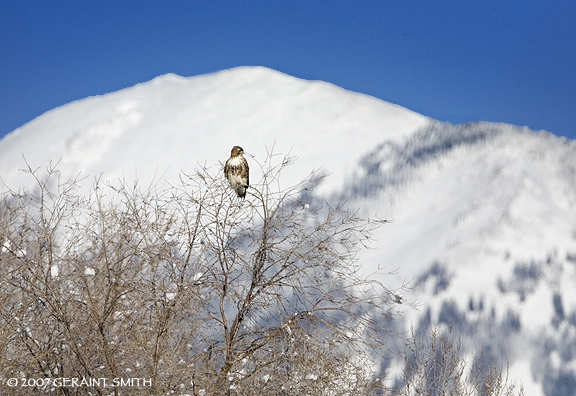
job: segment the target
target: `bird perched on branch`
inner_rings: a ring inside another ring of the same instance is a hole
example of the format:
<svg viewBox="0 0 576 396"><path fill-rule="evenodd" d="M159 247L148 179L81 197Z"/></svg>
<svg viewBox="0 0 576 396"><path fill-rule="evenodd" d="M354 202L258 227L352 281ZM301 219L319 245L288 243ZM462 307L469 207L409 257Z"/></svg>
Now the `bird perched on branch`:
<svg viewBox="0 0 576 396"><path fill-rule="evenodd" d="M224 171L225 175L229 182L231 187L235 190L239 198L245 198L247 188L249 187L249 167L247 161L243 156L244 152L240 146L234 146L231 151L231 155L225 164Z"/></svg>

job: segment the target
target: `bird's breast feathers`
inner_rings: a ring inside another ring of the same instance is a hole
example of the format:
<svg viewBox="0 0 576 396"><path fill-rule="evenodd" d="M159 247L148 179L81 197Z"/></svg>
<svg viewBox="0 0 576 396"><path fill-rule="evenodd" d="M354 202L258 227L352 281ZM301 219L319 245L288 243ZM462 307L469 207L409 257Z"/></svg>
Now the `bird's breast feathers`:
<svg viewBox="0 0 576 396"><path fill-rule="evenodd" d="M233 186L247 185L246 184L246 178L237 173L233 173L228 177L229 183Z"/></svg>
<svg viewBox="0 0 576 396"><path fill-rule="evenodd" d="M228 166L233 167L242 167L242 165L246 162L244 158L240 156L236 156L228 159L227 164Z"/></svg>
<svg viewBox="0 0 576 396"><path fill-rule="evenodd" d="M232 157L226 162L225 169L226 176L232 186L244 185L248 185L248 166L246 160L240 156L235 156L237 157Z"/></svg>

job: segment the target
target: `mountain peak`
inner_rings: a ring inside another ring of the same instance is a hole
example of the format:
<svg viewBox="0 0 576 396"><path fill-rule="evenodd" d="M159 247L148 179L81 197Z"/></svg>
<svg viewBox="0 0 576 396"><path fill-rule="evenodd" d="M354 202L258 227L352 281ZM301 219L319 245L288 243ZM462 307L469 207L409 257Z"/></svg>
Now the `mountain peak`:
<svg viewBox="0 0 576 396"><path fill-rule="evenodd" d="M150 179L161 176L176 181L181 169L189 171L200 164L215 166L227 156L231 147L240 143L256 160L264 158L267 148L286 154L290 152L299 157L299 166L306 170L287 177L287 183L297 183L310 169L323 167L326 172L345 173L366 152L383 140L404 138L428 122L427 118L403 108L369 96L348 91L325 82L303 80L263 67L246 66L194 77L184 77L168 74L120 91L76 101L48 112L0 140L0 170L6 183L12 186L21 182L21 174L17 170L23 167L22 155L35 167L59 160L64 174L70 177L80 171L85 175L100 175L103 171L106 177L115 180L121 177Z"/></svg>

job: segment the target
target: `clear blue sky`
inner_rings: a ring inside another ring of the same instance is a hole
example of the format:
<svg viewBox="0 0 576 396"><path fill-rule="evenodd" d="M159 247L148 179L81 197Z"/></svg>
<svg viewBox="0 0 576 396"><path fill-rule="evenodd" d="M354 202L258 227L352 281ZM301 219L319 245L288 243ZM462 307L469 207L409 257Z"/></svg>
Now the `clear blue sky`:
<svg viewBox="0 0 576 396"><path fill-rule="evenodd" d="M324 80L350 90L369 94L439 120L455 123L481 120L512 123L576 138L576 0L489 0L381 1L249 0L210 1L0 0L0 137L47 111L75 100L119 90L170 72L185 76L197 75L242 65L262 65L300 78Z"/></svg>

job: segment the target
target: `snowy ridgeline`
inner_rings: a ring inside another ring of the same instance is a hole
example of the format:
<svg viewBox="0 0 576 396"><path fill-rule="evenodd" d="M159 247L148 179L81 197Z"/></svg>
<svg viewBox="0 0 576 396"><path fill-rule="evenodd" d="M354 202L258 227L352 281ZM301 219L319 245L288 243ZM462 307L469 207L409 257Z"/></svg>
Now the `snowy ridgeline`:
<svg viewBox="0 0 576 396"><path fill-rule="evenodd" d="M287 171L282 181L285 187L302 181L313 168L338 175L345 174L368 151L384 140L400 140L426 124L430 119L406 109L369 96L348 91L325 82L301 80L263 67L241 67L212 74L186 78L170 74L117 92L77 101L48 112L11 133L0 141L0 176L10 186L15 188L25 180L18 169L25 167L23 155L33 168L46 166L59 161L59 167L68 178L80 172L91 179L103 172L106 179L116 182L119 178L140 179L141 185L165 179L176 184L181 171L189 172L198 167L219 167L229 156L231 148L236 145L243 147L252 164L253 172L258 172L257 162L263 163L269 150L285 155L290 153L298 158L297 166ZM321 189L328 191L339 185L340 179L332 178ZM259 175L253 173L251 179L257 180Z"/></svg>
<svg viewBox="0 0 576 396"><path fill-rule="evenodd" d="M314 167L331 174L315 192L333 203L346 201L348 206L365 214L394 220L379 229L373 249L362 253L361 262L364 273L371 274L379 266L398 271L398 275L380 279L391 289L412 278L412 290L403 297L422 304L420 311L408 311L404 317L406 329L412 325L419 335L438 322L462 334L465 346L471 350L483 349L487 355L511 363L512 376L523 382L529 395L567 395L576 393L576 197L576 144L544 132L538 133L504 124L476 123L457 125L438 123L403 108L321 82L303 81L265 68L239 68L204 76L185 78L169 75L114 93L76 102L51 111L22 127L0 141L0 174L9 187L16 188L26 179L18 169L24 167L23 155L33 168L58 161L63 175L89 174L88 183L104 171L103 180L140 178L142 185L164 179L176 183L180 172L206 166L216 173L234 145L239 144L247 151L255 180L259 179L257 163L266 158L266 149L299 157L284 178L285 186L301 181Z"/></svg>
<svg viewBox="0 0 576 396"><path fill-rule="evenodd" d="M530 394L567 395L576 392L576 247L576 144L544 132L538 133L504 124L476 123L457 125L434 123L401 142L384 142L361 160L361 169L345 190L333 196L335 200L346 200L350 206L361 208L362 212L393 220L377 233L377 249L366 252L361 262L368 274L378 265L398 271L397 278L381 279L388 283L412 278L410 298L422 303L421 311L408 313L407 320L421 336L433 325L439 323L463 335L463 342L472 350L483 349L487 355L511 363L512 375L521 378Z"/></svg>

